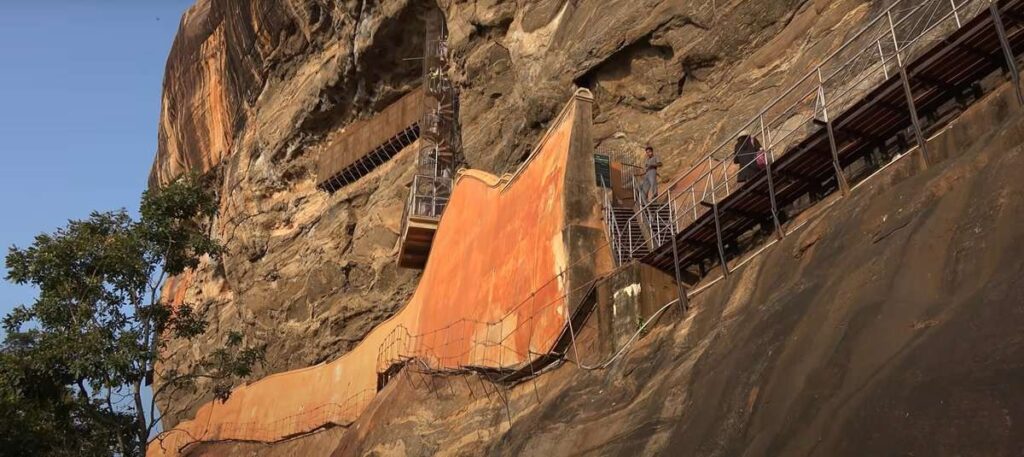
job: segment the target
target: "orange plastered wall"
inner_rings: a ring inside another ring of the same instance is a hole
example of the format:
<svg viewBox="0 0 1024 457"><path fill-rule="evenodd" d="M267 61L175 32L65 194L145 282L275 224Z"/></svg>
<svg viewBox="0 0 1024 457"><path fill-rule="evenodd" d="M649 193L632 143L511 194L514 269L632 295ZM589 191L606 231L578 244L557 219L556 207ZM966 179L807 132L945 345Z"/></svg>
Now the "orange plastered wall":
<svg viewBox="0 0 1024 457"><path fill-rule="evenodd" d="M149 445L148 456L174 455L191 441L236 440L271 441L312 430L329 423L343 424L355 420L375 394L381 348L394 344L388 337L397 333L412 335L400 342L402 356L422 357L435 368L465 365L512 366L528 359L530 353L548 352L564 325L567 312L563 280L558 275L569 263L563 232L566 219L563 194L576 110L571 102L521 169L512 177L499 178L479 171L466 171L459 175L450 202L441 221L424 274L410 302L400 312L371 331L354 350L331 362L270 376L235 390L227 402L203 405L193 420L185 421Z"/></svg>

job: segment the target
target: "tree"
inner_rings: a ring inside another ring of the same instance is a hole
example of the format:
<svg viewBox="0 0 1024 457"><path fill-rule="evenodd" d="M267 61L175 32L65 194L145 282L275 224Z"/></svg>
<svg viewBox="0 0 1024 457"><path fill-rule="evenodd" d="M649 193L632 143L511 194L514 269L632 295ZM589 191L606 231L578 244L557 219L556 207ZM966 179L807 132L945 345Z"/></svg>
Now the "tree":
<svg viewBox="0 0 1024 457"><path fill-rule="evenodd" d="M127 414L120 412L111 413L75 393L69 386L74 380L64 366L42 366L34 359L26 356L22 342L16 339L6 341L0 351L0 455L25 456L109 456L120 440L128 437L115 437L111 433L123 433L131 428L132 418Z"/></svg>
<svg viewBox="0 0 1024 457"><path fill-rule="evenodd" d="M166 279L196 267L205 255L216 261L222 249L204 228L217 211L217 202L196 176L186 176L162 188L149 190L143 194L138 222L123 210L91 214L86 220L74 220L52 234L39 234L28 248L11 247L6 258L9 282L36 286L39 295L32 304L18 306L2 321L7 335L0 349L0 411L23 417L26 421L0 420L0 435L33 438L36 453L59 455L62 448L76 455L144 455L146 443L160 420L154 402L184 388L195 388L199 379L210 380L215 398L226 400L235 381L250 375L253 366L263 361L263 346L247 345L240 334L231 332L223 346L212 351L189 372L156 371L167 344L176 339L191 340L204 333L207 323L191 304L173 304L160 295ZM164 381L144 405L144 388L156 373Z"/></svg>

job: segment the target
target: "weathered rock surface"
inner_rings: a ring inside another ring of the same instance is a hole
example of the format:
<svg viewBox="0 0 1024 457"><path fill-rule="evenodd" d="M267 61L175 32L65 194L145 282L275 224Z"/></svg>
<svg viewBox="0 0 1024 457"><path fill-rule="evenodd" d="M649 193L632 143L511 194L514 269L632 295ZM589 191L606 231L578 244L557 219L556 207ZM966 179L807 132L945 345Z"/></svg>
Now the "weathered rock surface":
<svg viewBox="0 0 1024 457"><path fill-rule="evenodd" d="M808 224L696 298L686 319L667 318L608 369L585 371L571 363L506 391L472 376L427 378L408 373L389 384L358 422L341 434L335 429L279 444L204 444L190 455L281 455L301 445L308 455L356 456L527 455L872 456L876 455L1017 456L1024 450L1024 343L1020 329L1024 324L1024 202L1014 197L1024 192L1024 115L1008 85L971 109L928 144L931 153L946 159L923 172L914 172L913 160L902 160L810 220Z"/></svg>
<svg viewBox="0 0 1024 457"><path fill-rule="evenodd" d="M462 118L466 157L472 166L499 173L518 163L577 85L589 86L596 94L595 145L602 151L634 150L648 142L660 150L670 176L773 97L771 88L782 87L801 75L882 5L854 0L778 0L760 1L622 0L450 1L414 0L361 1L291 0L282 1L200 0L185 15L168 60L159 146L150 181L157 184L189 169L217 175L222 204L215 230L229 250L220 262L205 264L186 285L180 296L203 309L215 324L200 341L171 348L168 366L187 366L231 330L240 329L252 340L268 343L268 363L257 376L310 365L342 354L408 299L419 274L395 267L395 245L413 158L406 152L358 182L330 195L315 189L314 157L352 120L372 115L419 84L424 12L438 5L446 16L457 64L454 76L462 88ZM167 414L166 427L189 415L205 397L183 393L161 407Z"/></svg>

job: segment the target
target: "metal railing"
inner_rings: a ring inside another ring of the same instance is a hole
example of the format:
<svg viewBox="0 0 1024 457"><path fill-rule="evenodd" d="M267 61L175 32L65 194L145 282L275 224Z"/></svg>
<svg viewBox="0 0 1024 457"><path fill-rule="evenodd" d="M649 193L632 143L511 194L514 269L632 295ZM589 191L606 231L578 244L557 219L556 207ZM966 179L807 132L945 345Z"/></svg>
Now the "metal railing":
<svg viewBox="0 0 1024 457"><path fill-rule="evenodd" d="M377 373L393 372L393 367L413 364L416 369L427 372L461 372L488 369L493 372L508 372L526 367L541 358L550 354L553 346L564 331L576 333L583 329L570 329L574 310L568 300L593 285L588 283L569 289L563 287L567 282L567 269L534 288L526 297L518 297L510 302L501 316L491 321L466 317L455 320L443 327L414 335L404 326L395 326L378 347Z"/></svg>
<svg viewBox="0 0 1024 457"><path fill-rule="evenodd" d="M622 255L625 250L622 244L622 235L621 230L617 223L614 204L612 198L612 191L606 187L602 176L602 186L603 190L602 209L603 217L607 232L608 238L616 265L622 262Z"/></svg>
<svg viewBox="0 0 1024 457"><path fill-rule="evenodd" d="M450 199L453 183L452 178L442 176L420 175L415 175L410 190L405 207L405 211L403 215L403 225L401 233L405 232L410 217L418 217L439 219L447 205Z"/></svg>
<svg viewBox="0 0 1024 457"><path fill-rule="evenodd" d="M643 204L633 217L638 218L649 217L650 209L666 203L673 209L673 222L653 231L652 240L669 240L681 229L698 220L741 185L740 174L750 174L749 167L759 167L754 160L740 166L731 162L732 153L729 148L745 135L758 140L763 146L766 157L764 168L756 170L756 174L771 173L771 165L803 139L823 128L831 128L831 119L861 99L864 94L872 90L903 69L910 57L924 50L925 45L945 38L949 33L962 27L963 18L972 18L990 3L985 0L897 0L813 69L803 76L736 131L699 159L684 173L670 183L658 196ZM838 180L844 180L833 143L833 160ZM778 212L772 189L773 212L776 217ZM635 247L627 255L634 256L640 247ZM696 179L688 183L681 181L696 175Z"/></svg>

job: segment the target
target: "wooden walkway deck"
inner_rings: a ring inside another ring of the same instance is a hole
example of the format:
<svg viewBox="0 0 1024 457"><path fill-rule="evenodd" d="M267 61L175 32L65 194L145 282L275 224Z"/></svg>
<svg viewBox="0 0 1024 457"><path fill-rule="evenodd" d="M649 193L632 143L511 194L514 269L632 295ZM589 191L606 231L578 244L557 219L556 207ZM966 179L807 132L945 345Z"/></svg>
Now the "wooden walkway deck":
<svg viewBox="0 0 1024 457"><path fill-rule="evenodd" d="M833 156L843 170L881 150L908 149L915 144L915 121L923 137L942 128L967 104L966 100L978 97L978 83L1001 69L1017 78L1015 65L1008 65L995 19L999 17L1004 25L1006 41L1015 61L1024 47L1024 0L998 0L998 16L992 13L986 1L983 9L944 38L929 39L930 46L910 51L912 62L903 61L904 74L896 62L880 69L885 74L880 83L831 120L815 118L810 133L778 155L766 170L760 170L756 178L731 188L729 192L698 195L695 207L686 206L698 191L688 190L684 200L678 190L673 202L681 215L693 215L692 223L680 224L674 241L658 246L640 260L672 274L676 258L681 270L704 272L708 266L725 263L728 275L729 246L739 237L760 226L773 227L772 214L810 193L820 194L842 190L846 176L838 180ZM912 116L908 88L919 119ZM928 151L918 148L924 162ZM880 42L878 54L885 55ZM950 16L958 22L964 18Z"/></svg>

